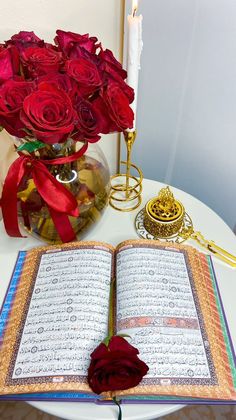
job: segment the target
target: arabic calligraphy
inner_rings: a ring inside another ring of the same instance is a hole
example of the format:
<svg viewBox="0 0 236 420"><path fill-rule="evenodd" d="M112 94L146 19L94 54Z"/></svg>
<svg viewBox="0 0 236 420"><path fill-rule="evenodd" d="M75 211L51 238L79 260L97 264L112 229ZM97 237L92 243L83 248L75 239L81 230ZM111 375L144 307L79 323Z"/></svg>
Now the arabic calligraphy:
<svg viewBox="0 0 236 420"><path fill-rule="evenodd" d="M138 247L132 247L119 250L117 257L117 329L119 333L124 332L130 334L132 338L131 343L139 349L141 359L145 361L149 367L147 378L162 378L166 379L183 378L200 378L205 379L211 377L205 348L208 344L203 339L184 255L180 252L165 249Z"/></svg>
<svg viewBox="0 0 236 420"><path fill-rule="evenodd" d="M111 253L106 249L81 248L81 249L61 251L42 255L27 315L24 326L13 372L12 379L60 375L87 375L87 371L90 361L90 354L99 343L107 335L108 308L111 274Z"/></svg>

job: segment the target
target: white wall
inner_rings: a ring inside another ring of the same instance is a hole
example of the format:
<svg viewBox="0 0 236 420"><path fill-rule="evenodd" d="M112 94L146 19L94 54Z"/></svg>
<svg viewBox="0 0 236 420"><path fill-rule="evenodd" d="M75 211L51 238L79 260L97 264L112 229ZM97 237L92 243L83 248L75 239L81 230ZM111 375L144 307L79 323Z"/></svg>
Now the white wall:
<svg viewBox="0 0 236 420"><path fill-rule="evenodd" d="M133 155L133 161L142 167L145 177L167 182L196 196L215 210L232 228L236 223L236 73L236 0L139 0L139 13L143 13L143 37L144 45L141 65L137 123L138 133ZM126 0L126 12L131 9L131 0Z"/></svg>
<svg viewBox="0 0 236 420"><path fill-rule="evenodd" d="M120 27L121 7L120 0L101 0L97 1L91 0L7 0L5 1L1 0L0 5L0 19L1 23L0 30L0 42L9 39L11 35L22 30L33 30L39 36L50 42L54 39L56 29L62 29L77 32L82 34L87 33L97 37L105 47L111 49L119 60L120 38ZM99 142L108 160L112 172L116 171L117 151L117 135L107 135Z"/></svg>

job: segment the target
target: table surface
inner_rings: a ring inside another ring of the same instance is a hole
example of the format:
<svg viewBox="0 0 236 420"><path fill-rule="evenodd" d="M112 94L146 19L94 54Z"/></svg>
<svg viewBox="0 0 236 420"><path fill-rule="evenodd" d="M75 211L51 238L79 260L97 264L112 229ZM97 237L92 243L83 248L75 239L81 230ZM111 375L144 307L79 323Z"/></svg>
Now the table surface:
<svg viewBox="0 0 236 420"><path fill-rule="evenodd" d="M172 188L175 197L183 203L187 212L192 218L195 230L201 231L207 239L213 240L220 246L224 248L236 256L236 238L234 234L222 219L212 210L200 201L188 194L175 188ZM86 240L102 240L115 246L120 242L126 239L137 239L137 234L135 230L134 223L135 216L142 207L142 204L137 210L127 213L116 211L109 206L101 220L86 237ZM31 402L32 405L51 414L70 420L90 420L94 419L111 420L117 418L117 407L113 406L98 406L93 403L37 402ZM0 224L0 275L1 279L0 284L0 306L3 300L12 272L18 251L42 245L39 241L33 238L11 238L6 235L2 221ZM213 262L233 343L236 348L236 307L235 303L236 289L236 270L231 268L222 262L213 257ZM181 405L159 404L127 404L122 407L124 420L153 420L161 416L168 414L181 408ZM159 182L145 179L143 182L143 206L149 199L157 194L160 188L165 186ZM203 250L193 241L189 239L186 243L194 246L198 249Z"/></svg>

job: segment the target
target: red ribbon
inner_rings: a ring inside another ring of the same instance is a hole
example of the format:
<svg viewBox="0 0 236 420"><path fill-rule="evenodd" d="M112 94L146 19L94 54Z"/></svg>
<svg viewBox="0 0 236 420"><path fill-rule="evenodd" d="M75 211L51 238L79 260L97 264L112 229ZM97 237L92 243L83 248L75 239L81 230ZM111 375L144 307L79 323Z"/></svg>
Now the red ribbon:
<svg viewBox="0 0 236 420"><path fill-rule="evenodd" d="M1 202L3 219L6 231L9 236L18 237L22 237L18 226L17 207L17 195L18 189L23 177L27 174L31 174L38 192L46 203L58 233L63 242L67 242L76 239L75 234L69 220L68 216L79 217L78 203L72 193L64 186L53 177L45 165L63 164L71 162L76 160L84 154L89 144L85 143L79 151L69 156L48 160L40 160L27 155L21 155L14 161L10 167L3 186Z"/></svg>

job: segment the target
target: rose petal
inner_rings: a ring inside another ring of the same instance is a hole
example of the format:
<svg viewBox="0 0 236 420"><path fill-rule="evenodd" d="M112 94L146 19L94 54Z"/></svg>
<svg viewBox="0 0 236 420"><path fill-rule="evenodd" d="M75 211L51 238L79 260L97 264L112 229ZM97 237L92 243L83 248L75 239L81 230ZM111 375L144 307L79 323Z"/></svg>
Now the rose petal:
<svg viewBox="0 0 236 420"><path fill-rule="evenodd" d="M126 353L128 354L126 355L135 355L139 354L139 353L138 349L129 344L127 340L122 337L118 336L113 336L110 341L109 343L109 347L110 351L114 352L117 351L122 351Z"/></svg>
<svg viewBox="0 0 236 420"><path fill-rule="evenodd" d="M37 90L33 92L24 99L23 106L20 115L21 120L29 130L31 130L35 137L39 140L49 144L65 141L68 136L72 131L75 125L76 115L69 97L63 90L59 89L55 86L45 82L45 83L40 84Z"/></svg>

